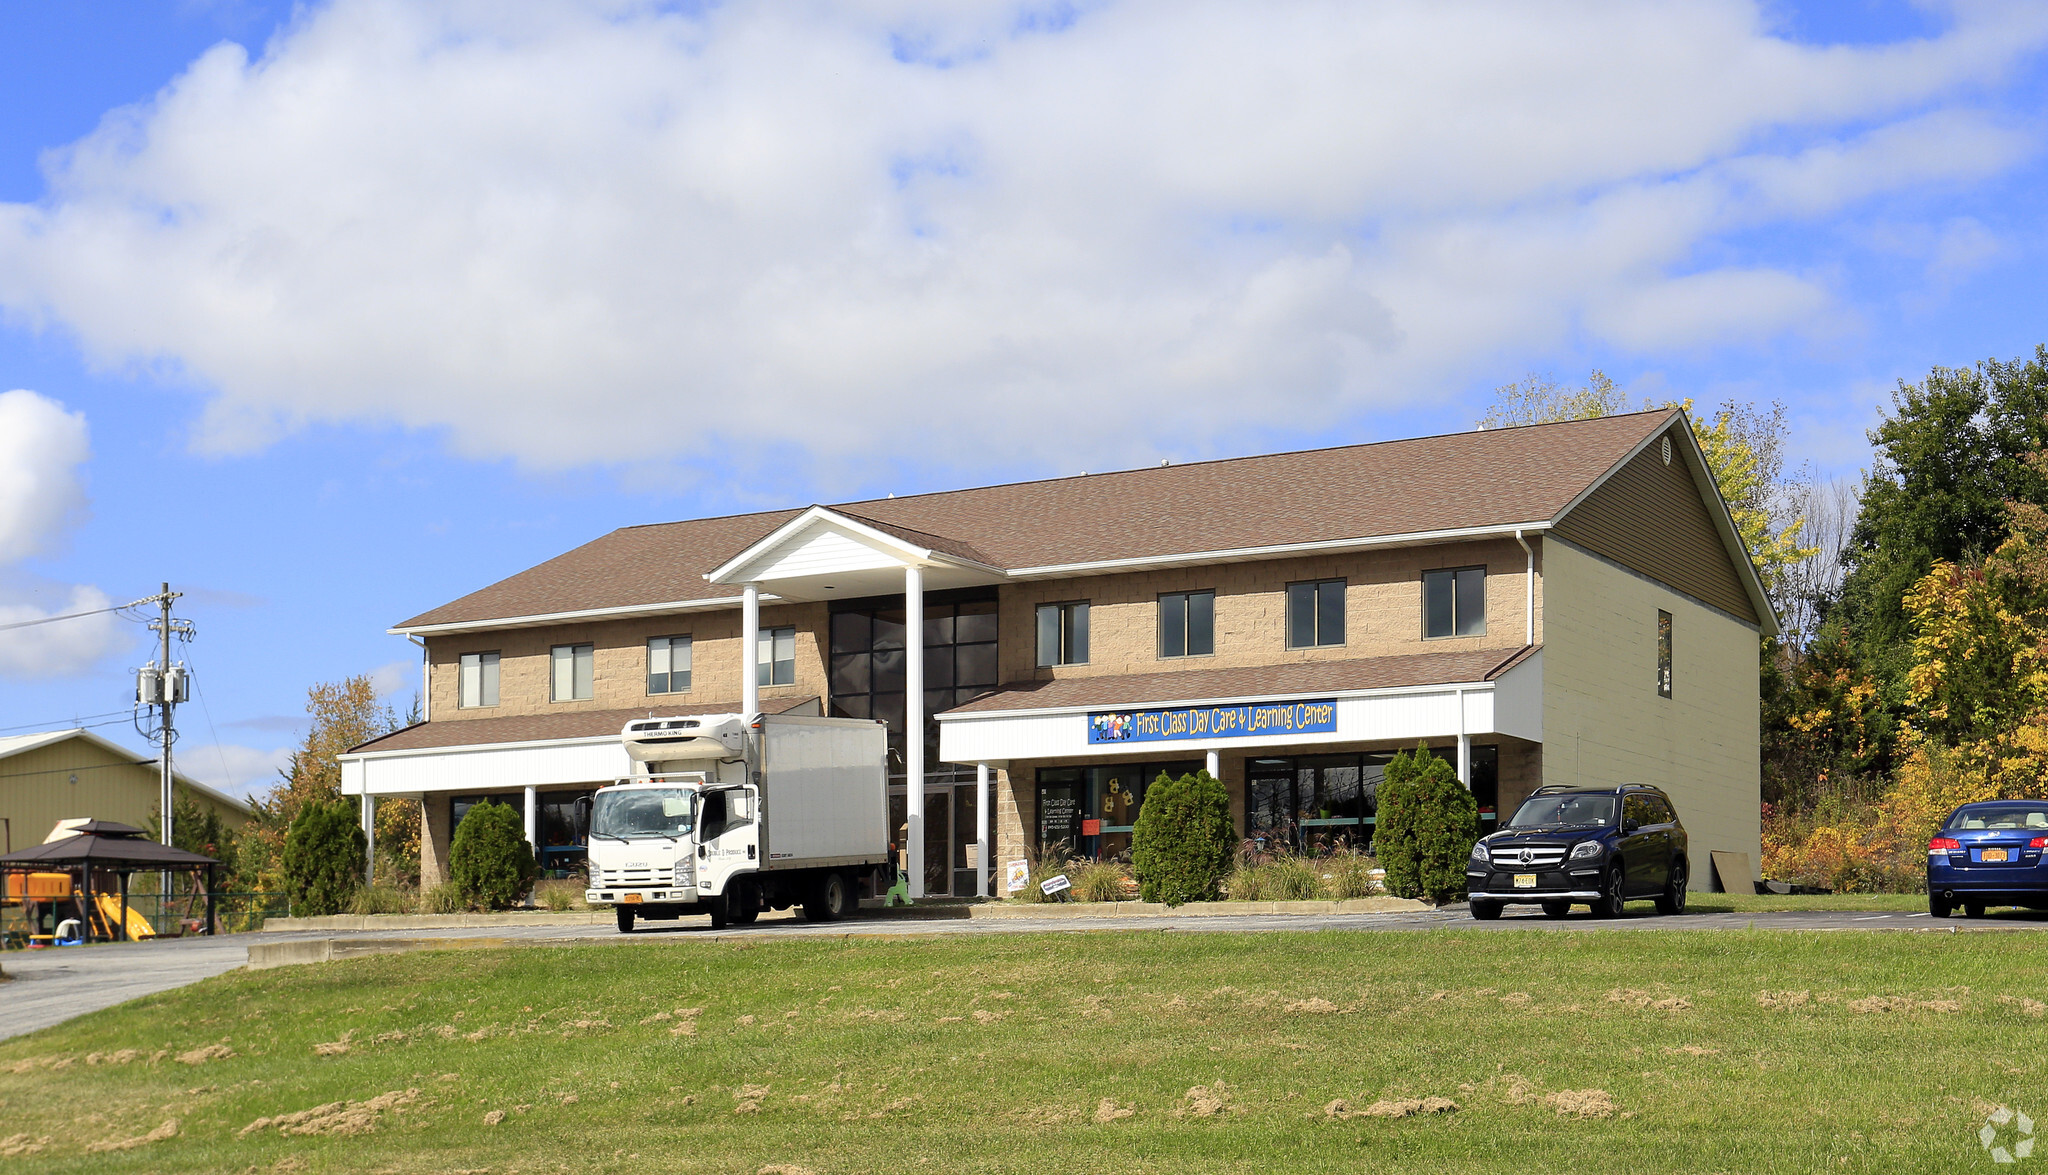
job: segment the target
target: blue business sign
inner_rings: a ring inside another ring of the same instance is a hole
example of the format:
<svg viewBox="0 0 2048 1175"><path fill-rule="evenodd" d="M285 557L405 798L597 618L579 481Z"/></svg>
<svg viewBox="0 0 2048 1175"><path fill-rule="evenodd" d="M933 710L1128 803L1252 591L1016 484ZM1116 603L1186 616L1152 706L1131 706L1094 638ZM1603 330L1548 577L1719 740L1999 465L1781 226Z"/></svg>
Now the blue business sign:
<svg viewBox="0 0 2048 1175"><path fill-rule="evenodd" d="M1089 714L1088 743L1097 744L1268 736L1336 732L1337 712L1334 699L1262 704L1211 706L1102 712Z"/></svg>

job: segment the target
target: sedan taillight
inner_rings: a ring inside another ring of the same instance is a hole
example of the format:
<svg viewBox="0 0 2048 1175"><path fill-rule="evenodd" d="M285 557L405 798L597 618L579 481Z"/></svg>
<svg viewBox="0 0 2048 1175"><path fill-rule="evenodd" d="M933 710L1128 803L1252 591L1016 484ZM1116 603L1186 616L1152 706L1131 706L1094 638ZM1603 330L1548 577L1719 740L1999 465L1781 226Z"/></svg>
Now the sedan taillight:
<svg viewBox="0 0 2048 1175"><path fill-rule="evenodd" d="M2030 849L2039 849L2048 848L2048 837L2035 837L2030 840L2027 847Z"/></svg>
<svg viewBox="0 0 2048 1175"><path fill-rule="evenodd" d="M1954 838L1936 836L1931 839L1928 846L1929 851L1959 851L1962 847L1960 841Z"/></svg>

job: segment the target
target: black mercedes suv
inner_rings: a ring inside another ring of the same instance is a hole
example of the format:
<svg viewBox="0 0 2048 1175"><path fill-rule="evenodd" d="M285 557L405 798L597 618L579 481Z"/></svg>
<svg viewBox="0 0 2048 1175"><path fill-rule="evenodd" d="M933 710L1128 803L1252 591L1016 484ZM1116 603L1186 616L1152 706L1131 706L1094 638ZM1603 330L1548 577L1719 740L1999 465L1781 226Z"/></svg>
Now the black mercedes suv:
<svg viewBox="0 0 2048 1175"><path fill-rule="evenodd" d="M1479 920L1497 919L1508 903L1540 904L1549 917L1564 918L1573 904L1589 904L1596 917L1620 917L1628 900L1654 899L1660 914L1682 914L1686 903L1688 837L1667 795L1659 788L1639 783L1608 787L1544 786L1527 798L1504 827L1475 844L1467 870L1470 911Z"/></svg>

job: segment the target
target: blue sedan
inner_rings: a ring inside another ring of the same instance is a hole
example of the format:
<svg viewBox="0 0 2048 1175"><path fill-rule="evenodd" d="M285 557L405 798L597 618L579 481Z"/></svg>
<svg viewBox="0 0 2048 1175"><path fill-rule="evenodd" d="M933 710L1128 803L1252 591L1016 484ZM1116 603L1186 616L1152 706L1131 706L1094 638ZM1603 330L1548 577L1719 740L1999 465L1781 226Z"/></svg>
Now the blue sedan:
<svg viewBox="0 0 2048 1175"><path fill-rule="evenodd" d="M1947 918L1958 904L1969 917L1981 917L1987 906L2011 905L2048 910L2048 865L2044 865L2044 849L2048 849L2048 801L2002 800L1966 804L1953 811L1941 831L1929 841L1927 875L1930 914Z"/></svg>

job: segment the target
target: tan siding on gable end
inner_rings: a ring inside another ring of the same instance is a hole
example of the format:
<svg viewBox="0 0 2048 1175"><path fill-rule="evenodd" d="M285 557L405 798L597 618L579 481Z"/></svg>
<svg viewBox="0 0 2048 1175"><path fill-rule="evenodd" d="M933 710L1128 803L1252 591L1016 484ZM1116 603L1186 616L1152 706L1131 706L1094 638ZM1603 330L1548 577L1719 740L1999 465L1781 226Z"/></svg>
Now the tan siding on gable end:
<svg viewBox="0 0 2048 1175"><path fill-rule="evenodd" d="M1664 464L1657 438L1569 512L1552 529L1560 537L1755 625L1762 622L1715 524L1700 486L1711 483L1702 470L1694 470L1692 445L1674 429L1664 434L1672 437L1672 462Z"/></svg>

